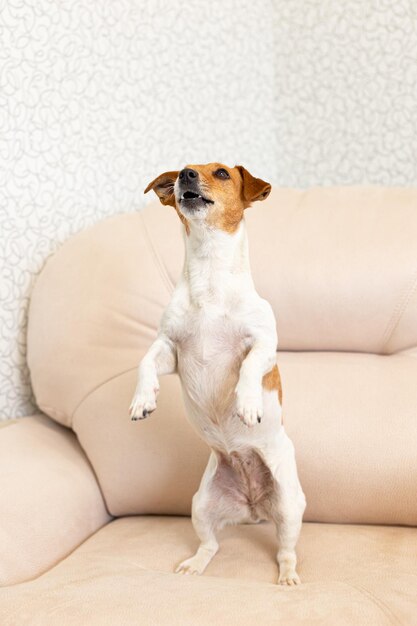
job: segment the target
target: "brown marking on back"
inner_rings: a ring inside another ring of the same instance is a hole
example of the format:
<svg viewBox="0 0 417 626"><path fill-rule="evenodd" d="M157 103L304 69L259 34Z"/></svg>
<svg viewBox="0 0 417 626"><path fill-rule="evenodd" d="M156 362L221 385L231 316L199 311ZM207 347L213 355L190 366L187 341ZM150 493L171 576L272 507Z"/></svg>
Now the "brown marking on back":
<svg viewBox="0 0 417 626"><path fill-rule="evenodd" d="M269 391L277 390L280 404L282 407L282 386L280 374L279 370L276 364L268 373L263 376L262 383L263 388Z"/></svg>

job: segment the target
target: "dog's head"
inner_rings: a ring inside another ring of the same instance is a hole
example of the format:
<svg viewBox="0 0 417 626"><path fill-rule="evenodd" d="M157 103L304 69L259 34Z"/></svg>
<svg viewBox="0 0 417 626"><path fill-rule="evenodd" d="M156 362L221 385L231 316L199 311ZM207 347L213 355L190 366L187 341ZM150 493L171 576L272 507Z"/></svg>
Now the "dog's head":
<svg viewBox="0 0 417 626"><path fill-rule="evenodd" d="M204 165L189 165L180 171L165 172L152 181L145 190L145 193L153 189L158 196L162 204L173 206L189 232L189 222L197 221L213 228L218 228L229 233L235 232L243 216L243 211L255 201L263 200L269 195L271 188L270 184L253 176L243 166L228 167L217 162Z"/></svg>

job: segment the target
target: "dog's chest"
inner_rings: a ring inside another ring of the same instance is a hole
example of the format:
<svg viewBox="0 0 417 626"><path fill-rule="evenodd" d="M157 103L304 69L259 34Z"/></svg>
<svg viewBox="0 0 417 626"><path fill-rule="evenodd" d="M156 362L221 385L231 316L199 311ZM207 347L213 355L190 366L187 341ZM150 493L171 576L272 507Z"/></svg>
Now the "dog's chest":
<svg viewBox="0 0 417 626"><path fill-rule="evenodd" d="M242 361L247 351L247 338L240 324L228 312L207 308L191 309L187 312L177 330L176 340L178 360L178 371L184 388L191 401L202 408L206 407L212 414L223 411L232 400Z"/></svg>
<svg viewBox="0 0 417 626"><path fill-rule="evenodd" d="M228 313L208 307L203 307L196 309L191 309L187 312L178 328L176 341L178 354L179 366L182 371L185 366L192 365L212 369L217 369L228 366L232 363L243 359L246 344L245 335L239 323Z"/></svg>

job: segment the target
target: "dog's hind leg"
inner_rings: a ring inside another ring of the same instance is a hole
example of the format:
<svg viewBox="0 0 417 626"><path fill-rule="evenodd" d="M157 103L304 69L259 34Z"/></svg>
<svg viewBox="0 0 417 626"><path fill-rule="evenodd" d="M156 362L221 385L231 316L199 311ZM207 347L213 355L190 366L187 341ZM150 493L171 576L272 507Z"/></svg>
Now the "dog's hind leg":
<svg viewBox="0 0 417 626"><path fill-rule="evenodd" d="M279 505L274 517L277 529L278 546L277 559L279 567L279 574L278 583L284 585L295 585L300 583L299 577L296 571L296 565L297 561L295 548L300 533L302 522L302 516L304 507L301 507L285 496L281 495Z"/></svg>
<svg viewBox="0 0 417 626"><path fill-rule="evenodd" d="M212 452L207 466L202 478L199 489L193 498L192 505L192 521L194 529L201 543L195 555L180 563L176 569L176 573L191 574L201 574L216 553L219 547L214 532L214 521L210 507L210 489L212 481L217 469L217 459L213 452Z"/></svg>
<svg viewBox="0 0 417 626"><path fill-rule="evenodd" d="M201 542L197 552L191 557L182 562L175 571L179 573L190 574L201 574L205 569L218 550L219 546L215 534L216 530L228 524L238 523L245 520L249 517L247 505L239 502L237 490L235 495L235 478L231 473L230 468L218 462L217 456L212 452L198 491L193 497L192 508L192 521L194 529Z"/></svg>
<svg viewBox="0 0 417 626"><path fill-rule="evenodd" d="M176 569L176 573L191 574L201 574L205 569L218 550L218 543L214 531L213 525L211 520L206 518L204 509L200 509L198 504L195 504L195 496L193 500L192 517L192 521L194 529L201 542L197 552L191 557L182 562Z"/></svg>
<svg viewBox="0 0 417 626"><path fill-rule="evenodd" d="M293 446L291 442L287 437L287 449L284 453L285 457L274 475L277 486L276 498L271 510L271 516L276 525L278 542L277 560L279 567L279 574L278 583L284 585L295 585L300 583L296 568L297 559L295 550L302 524L302 519L305 508L305 497L298 479Z"/></svg>

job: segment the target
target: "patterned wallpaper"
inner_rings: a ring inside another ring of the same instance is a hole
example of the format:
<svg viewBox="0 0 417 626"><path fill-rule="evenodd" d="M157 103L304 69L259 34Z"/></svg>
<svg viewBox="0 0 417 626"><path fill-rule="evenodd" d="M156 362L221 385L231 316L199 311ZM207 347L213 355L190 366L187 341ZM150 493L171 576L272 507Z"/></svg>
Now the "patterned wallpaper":
<svg viewBox="0 0 417 626"><path fill-rule="evenodd" d="M413 0L297 0L293 1L277 0L275 4L276 94L275 120L277 125L278 144L275 180L282 185L301 186L339 184L356 184L417 185L417 2Z"/></svg>
<svg viewBox="0 0 417 626"><path fill-rule="evenodd" d="M240 162L267 178L273 176L276 146L271 124L274 103L272 3L247 0L187 0L185 5L167 0L0 0L0 259L1 271L0 294L1 311L0 332L0 416L5 418L26 414L33 409L25 352L26 311L33 281L46 259L67 237L110 214L136 210L144 204L143 189L161 171L174 169L188 162L222 161L232 164Z"/></svg>
<svg viewBox="0 0 417 626"><path fill-rule="evenodd" d="M417 185L417 8L413 0L212 0L188 0L185 5L167 0L0 0L0 379L0 419L26 414L34 409L25 359L26 311L33 281L49 254L74 233L112 213L137 210L144 204L143 187L157 173L190 162L217 160L232 164L241 162L258 175L286 186L363 183Z"/></svg>

